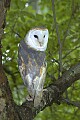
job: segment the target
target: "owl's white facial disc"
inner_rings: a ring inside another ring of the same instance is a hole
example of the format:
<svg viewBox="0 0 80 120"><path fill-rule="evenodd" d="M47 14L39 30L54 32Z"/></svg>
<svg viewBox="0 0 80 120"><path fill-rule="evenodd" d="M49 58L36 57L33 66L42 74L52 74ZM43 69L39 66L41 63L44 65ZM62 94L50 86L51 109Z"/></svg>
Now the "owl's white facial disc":
<svg viewBox="0 0 80 120"><path fill-rule="evenodd" d="M39 28L41 29L37 28L39 29L36 28L31 30L30 30L26 36L25 39L26 44L32 48L38 51L45 51L47 47L48 39L48 33L49 35L48 30L49 29L43 29Z"/></svg>

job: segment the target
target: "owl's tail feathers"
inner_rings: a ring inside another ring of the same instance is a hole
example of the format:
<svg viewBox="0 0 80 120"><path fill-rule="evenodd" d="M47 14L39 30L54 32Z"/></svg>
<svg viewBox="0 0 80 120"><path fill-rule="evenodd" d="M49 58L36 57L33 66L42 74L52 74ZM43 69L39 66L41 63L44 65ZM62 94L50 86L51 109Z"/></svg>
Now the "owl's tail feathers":
<svg viewBox="0 0 80 120"><path fill-rule="evenodd" d="M38 91L40 92L35 94L34 103L34 107L36 107L40 104L42 97L42 91Z"/></svg>

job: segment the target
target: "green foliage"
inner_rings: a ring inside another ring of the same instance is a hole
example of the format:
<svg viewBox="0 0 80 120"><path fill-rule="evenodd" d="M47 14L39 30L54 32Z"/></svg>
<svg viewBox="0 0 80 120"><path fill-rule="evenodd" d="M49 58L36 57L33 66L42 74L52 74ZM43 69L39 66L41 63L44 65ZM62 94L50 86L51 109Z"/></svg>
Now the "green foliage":
<svg viewBox="0 0 80 120"><path fill-rule="evenodd" d="M56 80L53 78L58 78L60 73L59 68L59 62L60 64L59 55L59 47L57 35L55 26L54 17L52 9L52 5L51 1L46 0L42 0L38 2L37 6L39 10L40 11L38 11L35 6L35 10L33 4L29 3L28 5L29 0L12 0L11 2L11 6L7 13L6 23L6 27L4 31L3 42L2 40L3 50L3 57L2 57L4 69L9 80L10 85L13 95L14 100L17 104L21 104L25 99L27 92L19 73L18 68L17 61L18 45L21 39L24 39L25 35L28 31L30 29L33 27L38 26L46 26L49 30L49 38L48 47L46 52L47 56L47 60L48 64L46 81L45 86L46 86L55 81ZM60 36L60 39L63 44L62 49L62 73L73 65L79 62L80 62L80 0L64 0L55 0L55 4L56 20L58 27L58 32ZM76 108L65 104L57 105L53 104L53 105L47 108L43 111L39 113L39 115L34 119L37 120L60 120L58 119L65 120L63 119L68 120L74 119L75 120L79 120L80 116L80 111ZM80 90L80 83L79 81L69 88L67 92L68 96L67 95L68 99L73 100L80 100L80 94L79 96ZM66 97L65 93L63 97Z"/></svg>

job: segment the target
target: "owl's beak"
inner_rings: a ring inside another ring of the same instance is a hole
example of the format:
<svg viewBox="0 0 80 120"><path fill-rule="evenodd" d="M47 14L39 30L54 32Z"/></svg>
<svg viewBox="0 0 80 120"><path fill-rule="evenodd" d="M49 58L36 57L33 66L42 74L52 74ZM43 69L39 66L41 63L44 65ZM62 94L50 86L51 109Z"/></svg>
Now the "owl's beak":
<svg viewBox="0 0 80 120"><path fill-rule="evenodd" d="M44 45L43 44L43 43L39 41L40 46Z"/></svg>

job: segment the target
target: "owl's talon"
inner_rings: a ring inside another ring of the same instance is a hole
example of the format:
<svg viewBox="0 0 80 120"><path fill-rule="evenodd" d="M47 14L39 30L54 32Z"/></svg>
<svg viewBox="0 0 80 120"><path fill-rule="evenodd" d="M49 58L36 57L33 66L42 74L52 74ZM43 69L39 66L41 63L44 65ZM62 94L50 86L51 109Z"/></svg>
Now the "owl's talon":
<svg viewBox="0 0 80 120"><path fill-rule="evenodd" d="M27 101L33 101L33 98L32 97L28 95L26 98Z"/></svg>
<svg viewBox="0 0 80 120"><path fill-rule="evenodd" d="M43 92L47 92L48 90L47 89L43 89Z"/></svg>

